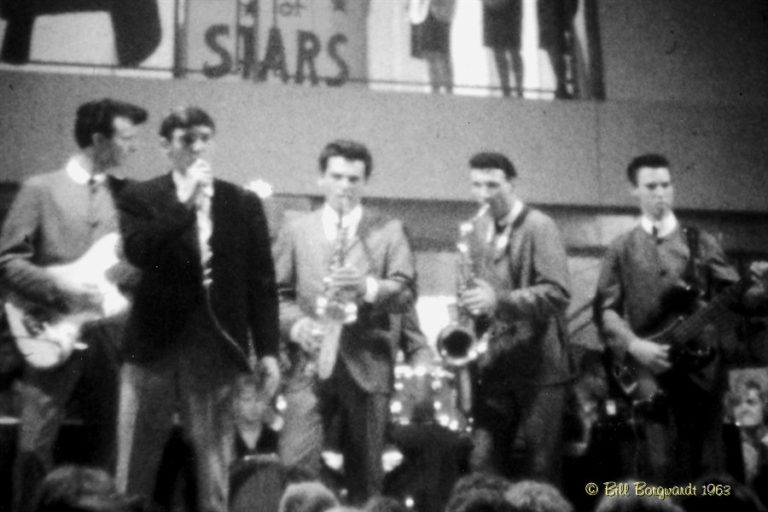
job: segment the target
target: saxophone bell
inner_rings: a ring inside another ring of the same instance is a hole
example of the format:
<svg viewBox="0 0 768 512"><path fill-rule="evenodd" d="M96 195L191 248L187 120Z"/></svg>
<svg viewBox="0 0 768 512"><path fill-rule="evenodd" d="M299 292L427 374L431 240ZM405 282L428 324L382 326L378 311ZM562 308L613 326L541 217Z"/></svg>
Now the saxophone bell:
<svg viewBox="0 0 768 512"><path fill-rule="evenodd" d="M458 296L465 290L475 286L475 272L470 247L470 238L475 228L474 224L476 220L484 216L491 206L486 202L479 210L472 219L460 224L459 229L459 240L456 245L459 258L457 278L457 303L448 310L452 321L438 333L436 342L438 353L447 365L458 368L464 367L473 362L487 350L487 336L479 336L478 331L487 327L487 322L476 322L480 318L486 317L480 311L468 311L460 305Z"/></svg>

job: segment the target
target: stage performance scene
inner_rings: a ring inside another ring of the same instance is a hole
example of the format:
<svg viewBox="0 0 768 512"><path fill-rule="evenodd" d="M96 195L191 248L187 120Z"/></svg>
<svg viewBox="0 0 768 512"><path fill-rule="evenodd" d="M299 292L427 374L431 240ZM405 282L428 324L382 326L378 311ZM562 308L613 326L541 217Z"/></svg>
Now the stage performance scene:
<svg viewBox="0 0 768 512"><path fill-rule="evenodd" d="M530 0L0 0L0 512L499 512L768 511L768 77L768 6L763 2Z"/></svg>

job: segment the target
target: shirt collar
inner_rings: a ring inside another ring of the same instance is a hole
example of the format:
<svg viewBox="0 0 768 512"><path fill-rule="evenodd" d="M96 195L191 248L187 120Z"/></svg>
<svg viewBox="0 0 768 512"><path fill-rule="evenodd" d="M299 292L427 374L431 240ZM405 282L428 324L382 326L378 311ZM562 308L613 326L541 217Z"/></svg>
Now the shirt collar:
<svg viewBox="0 0 768 512"><path fill-rule="evenodd" d="M523 210L525 204L520 200L516 198L510 210L506 216L499 221L492 220L491 224L489 225L486 238L489 243L495 241L497 249L502 249L508 242L511 232L511 227ZM498 224L498 231L496 226Z"/></svg>
<svg viewBox="0 0 768 512"><path fill-rule="evenodd" d="M82 157L76 155L71 157L66 164L65 169L69 177L77 184L82 185L88 184L92 178L95 183L99 184L103 183L106 178L106 174L102 172L94 174L92 174L83 166Z"/></svg>
<svg viewBox="0 0 768 512"><path fill-rule="evenodd" d="M649 234L654 234L654 228L656 228L656 236L659 238L663 238L667 236L677 229L678 225L678 222L674 213L670 212L660 221L656 221L645 215L642 215L640 219L640 225L645 232Z"/></svg>
<svg viewBox="0 0 768 512"><path fill-rule="evenodd" d="M516 198L509 213L505 217L499 224L505 226L512 225L520 215L523 209L524 205L522 201Z"/></svg>
<svg viewBox="0 0 768 512"><path fill-rule="evenodd" d="M322 222L327 239L332 240L336 238L336 232L338 228L339 216L337 212L327 203L325 203L322 212ZM347 213L342 220L342 224L350 235L355 233L362 217L363 210L362 205L358 204Z"/></svg>

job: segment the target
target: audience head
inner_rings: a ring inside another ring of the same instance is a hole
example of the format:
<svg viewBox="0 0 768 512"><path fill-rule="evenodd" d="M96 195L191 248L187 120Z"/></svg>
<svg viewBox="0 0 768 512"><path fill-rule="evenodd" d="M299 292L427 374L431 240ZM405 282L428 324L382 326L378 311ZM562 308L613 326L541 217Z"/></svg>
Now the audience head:
<svg viewBox="0 0 768 512"><path fill-rule="evenodd" d="M339 502L335 495L325 486L318 482L303 482L288 485L284 492L279 505L279 512L324 512L339 505Z"/></svg>
<svg viewBox="0 0 768 512"><path fill-rule="evenodd" d="M144 510L142 503L134 499L129 499L117 493L114 483L110 475L103 470L85 467L73 466L62 466L48 474L38 488L35 512L138 512Z"/></svg>
<svg viewBox="0 0 768 512"><path fill-rule="evenodd" d="M503 496L512 484L508 479L495 474L483 472L474 472L458 479L454 485L450 495L457 495L473 489L482 489L500 492Z"/></svg>
<svg viewBox="0 0 768 512"><path fill-rule="evenodd" d="M257 424L266 419L265 416L270 409L270 394L265 385L267 379L264 371L260 371L242 376L236 381L235 390L235 413L237 424Z"/></svg>
<svg viewBox="0 0 768 512"><path fill-rule="evenodd" d="M756 427L764 424L765 416L765 407L768 400L768 394L765 383L753 376L746 376L742 378L737 378L727 396L727 401L735 423L742 427Z"/></svg>
<svg viewBox="0 0 768 512"><path fill-rule="evenodd" d="M363 512L409 512L409 509L405 505L395 498L387 496L376 496L371 498L370 498L363 508Z"/></svg>
<svg viewBox="0 0 768 512"><path fill-rule="evenodd" d="M736 512L767 512L765 507L752 489L748 486L727 475L713 475L699 479L695 484L697 489L710 488L717 493L717 485L722 489L728 489L727 494L723 491L722 495L704 495L698 492L696 496L685 497L681 502L686 512L717 512L721 511Z"/></svg>
<svg viewBox="0 0 768 512"><path fill-rule="evenodd" d="M630 494L625 496L603 496L598 502L594 512L687 512L676 503L673 498L666 498L662 500L656 497L650 496L641 496Z"/></svg>
<svg viewBox="0 0 768 512"><path fill-rule="evenodd" d="M512 505L512 509L517 512L573 512L573 507L552 484L527 480L513 483L504 495L507 501Z"/></svg>
<svg viewBox="0 0 768 512"><path fill-rule="evenodd" d="M446 512L514 512L514 508L506 499L503 493L495 490L479 488L477 489L470 489L458 494L453 495L446 506Z"/></svg>
<svg viewBox="0 0 768 512"><path fill-rule="evenodd" d="M481 472L474 472L457 480L450 494L446 508L446 512L483 512L488 511L511 512L511 506L504 496L512 485L510 481L498 475Z"/></svg>

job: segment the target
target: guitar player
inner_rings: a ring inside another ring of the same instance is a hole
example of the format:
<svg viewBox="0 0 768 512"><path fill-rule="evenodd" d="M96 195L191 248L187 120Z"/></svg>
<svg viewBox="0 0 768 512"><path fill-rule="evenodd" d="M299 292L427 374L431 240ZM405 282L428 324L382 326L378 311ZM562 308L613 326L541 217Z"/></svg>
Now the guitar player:
<svg viewBox="0 0 768 512"><path fill-rule="evenodd" d="M640 204L639 224L612 242L604 259L595 298L595 319L616 367L635 368L629 374L639 376L629 387L625 374L620 380L635 420L636 444L621 451L634 454L624 469L625 473L637 478L669 485L690 481L705 474L722 471L725 463L722 428L723 418L723 395L727 388L727 365L747 357L726 323L711 322L717 315L709 315L694 339L685 345L659 342L662 338L649 335L669 324L664 321L673 315L690 313L685 307L694 289L697 303L739 289L732 285L740 280L736 270L727 262L722 248L714 237L700 230L681 226L673 211L674 189L669 161L660 154L645 154L632 159L627 169L632 194ZM748 294L738 290L731 309L742 309L753 294L753 286Z"/></svg>
<svg viewBox="0 0 768 512"><path fill-rule="evenodd" d="M134 151L138 128L147 118L147 112L138 106L106 98L83 104L78 108L74 125L74 136L79 149L60 170L33 177L24 183L6 218L0 238L0 284L4 297L21 297L25 303L34 304L36 310L45 309L55 316L97 305L101 296L90 282L92 276L55 274L45 267L70 264L85 255L94 243L119 229L114 198L124 182L109 174ZM89 348L72 352L69 357L50 368L40 369L27 362L22 380L22 401L14 476L14 511L29 510L35 488L53 465L53 450L67 404L77 391L88 414L84 419L93 429L90 439L93 452L88 462L111 471L114 463L117 402L117 360L114 355L116 348L108 333L117 333L101 324L98 328L83 329L79 339Z"/></svg>

